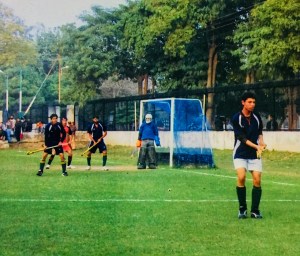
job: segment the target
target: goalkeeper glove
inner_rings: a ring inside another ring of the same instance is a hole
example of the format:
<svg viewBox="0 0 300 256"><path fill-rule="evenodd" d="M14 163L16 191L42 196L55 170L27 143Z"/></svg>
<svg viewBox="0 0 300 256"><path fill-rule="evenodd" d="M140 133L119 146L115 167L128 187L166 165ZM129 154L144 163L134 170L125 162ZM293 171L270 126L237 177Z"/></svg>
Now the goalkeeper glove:
<svg viewBox="0 0 300 256"><path fill-rule="evenodd" d="M137 140L136 143L136 147L139 147L137 148L141 147L141 142L142 144L141 140Z"/></svg>
<svg viewBox="0 0 300 256"><path fill-rule="evenodd" d="M160 138L157 136L155 136L155 142L156 146L161 146L160 142Z"/></svg>

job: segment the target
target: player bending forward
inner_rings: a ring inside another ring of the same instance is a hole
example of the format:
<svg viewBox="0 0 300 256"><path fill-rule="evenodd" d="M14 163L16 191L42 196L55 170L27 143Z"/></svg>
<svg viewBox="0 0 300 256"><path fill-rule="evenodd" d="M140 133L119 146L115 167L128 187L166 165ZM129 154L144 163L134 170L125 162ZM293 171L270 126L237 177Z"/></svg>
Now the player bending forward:
<svg viewBox="0 0 300 256"><path fill-rule="evenodd" d="M62 120L62 126L63 126L66 133L66 137L64 141L63 142L63 150L65 153L66 151L68 155L67 168L68 169L70 169L75 168L75 167L71 165L72 161L73 153L71 144L72 140L72 136L73 136L70 128L67 124L67 118L63 117ZM51 164L54 159L55 155L55 152L53 148L51 156L49 158L48 162L46 166L46 169L50 169Z"/></svg>
<svg viewBox="0 0 300 256"><path fill-rule="evenodd" d="M232 119L232 122L234 130L235 139L233 157L234 166L237 172L237 185L236 190L239 203L238 219L243 219L247 217L246 189L245 184L247 170L251 173L253 182L252 195L251 218L261 219L262 217L259 208L260 201L262 193L261 185L262 163L260 156L266 145L264 142L262 133L263 125L260 115L253 112L256 104L256 97L254 93L250 92L245 92L242 96L241 102L243 107L241 111L235 114Z"/></svg>
<svg viewBox="0 0 300 256"><path fill-rule="evenodd" d="M66 133L61 123L57 122L57 120L58 116L56 114L52 114L50 117L51 122L47 124L45 128L45 145L47 148L55 146L57 146L58 147L54 147L55 153L60 156L62 169L62 175L64 176L68 176L68 174L66 171L66 164L63 152L62 143L65 139L66 137ZM40 168L37 174L38 176L42 176L45 163L47 156L52 153L52 148L50 149L45 149L43 153L42 158L40 162Z"/></svg>
<svg viewBox="0 0 300 256"><path fill-rule="evenodd" d="M103 139L107 134L107 130L106 126L101 124L96 116L92 119L93 123L87 130L88 136L90 141L89 146L90 149L87 154L87 166L86 170L90 170L91 168L91 154L96 152L97 149L99 149L99 153L102 153L103 155L102 169L107 171L109 169L106 167L107 157L107 149L106 144L105 144Z"/></svg>

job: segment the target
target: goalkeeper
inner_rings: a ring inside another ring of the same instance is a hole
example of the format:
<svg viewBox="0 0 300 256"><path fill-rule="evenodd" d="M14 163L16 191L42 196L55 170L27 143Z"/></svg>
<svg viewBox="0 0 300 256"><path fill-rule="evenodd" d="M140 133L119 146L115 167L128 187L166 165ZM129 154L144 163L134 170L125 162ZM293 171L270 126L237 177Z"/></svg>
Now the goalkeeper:
<svg viewBox="0 0 300 256"><path fill-rule="evenodd" d="M152 120L152 115L150 114L146 114L145 118L145 122L143 122L139 129L139 133L136 147L140 147L140 149L137 168L140 169L146 169L146 163L148 163L149 170L150 169L156 169L156 153L154 143L155 141L156 146L160 146L160 140L158 134L158 130L156 125Z"/></svg>

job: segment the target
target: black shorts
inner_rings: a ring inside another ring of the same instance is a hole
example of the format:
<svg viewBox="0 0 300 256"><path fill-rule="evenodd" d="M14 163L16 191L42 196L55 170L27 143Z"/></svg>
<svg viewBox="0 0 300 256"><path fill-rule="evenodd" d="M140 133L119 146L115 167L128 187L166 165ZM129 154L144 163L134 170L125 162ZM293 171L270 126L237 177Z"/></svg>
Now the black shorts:
<svg viewBox="0 0 300 256"><path fill-rule="evenodd" d="M100 142L89 150L91 153L95 153L97 149L99 149L99 153L103 153L102 152L107 150L106 145L102 139ZM89 147L91 147L94 143L95 142L91 141Z"/></svg>
<svg viewBox="0 0 300 256"><path fill-rule="evenodd" d="M55 154L58 155L64 152L62 146L57 147L44 150L45 153L52 154L52 153L53 148L55 150Z"/></svg>

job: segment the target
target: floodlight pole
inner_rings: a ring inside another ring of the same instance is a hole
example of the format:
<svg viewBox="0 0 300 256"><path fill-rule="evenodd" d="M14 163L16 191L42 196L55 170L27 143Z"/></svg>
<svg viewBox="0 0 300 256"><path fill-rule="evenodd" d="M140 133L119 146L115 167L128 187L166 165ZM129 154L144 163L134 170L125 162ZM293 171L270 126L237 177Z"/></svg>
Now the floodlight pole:
<svg viewBox="0 0 300 256"><path fill-rule="evenodd" d="M6 105L5 109L8 114L8 102L9 98L8 91L8 75L4 73L1 69L0 72L0 73L5 75L6 81L5 79L6 83L5 81L6 87Z"/></svg>
<svg viewBox="0 0 300 256"><path fill-rule="evenodd" d="M170 121L170 151L169 166L172 167L173 167L173 162L174 146L174 122L175 106L175 99L173 98L171 98L171 104Z"/></svg>
<svg viewBox="0 0 300 256"><path fill-rule="evenodd" d="M58 102L60 106L61 100L61 82L62 74L62 70L65 69L69 68L69 66L61 67L61 57L62 56L58 55L58 64L59 68L58 73Z"/></svg>
<svg viewBox="0 0 300 256"><path fill-rule="evenodd" d="M21 114L22 108L22 68L20 71L19 89L19 111Z"/></svg>

